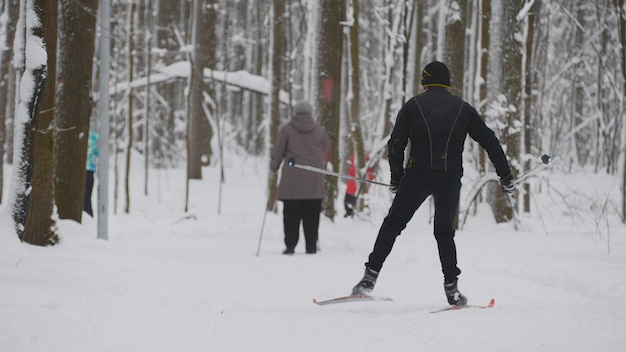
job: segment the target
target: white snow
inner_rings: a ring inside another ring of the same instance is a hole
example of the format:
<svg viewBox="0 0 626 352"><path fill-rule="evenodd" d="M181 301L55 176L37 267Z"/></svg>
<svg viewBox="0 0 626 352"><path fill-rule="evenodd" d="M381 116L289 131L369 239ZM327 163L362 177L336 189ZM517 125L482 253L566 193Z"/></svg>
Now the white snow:
<svg viewBox="0 0 626 352"><path fill-rule="evenodd" d="M245 70L231 71L233 72L214 70L204 68L204 78L211 79L226 83L230 89L244 89L265 94L269 94L270 88L270 82L264 77L252 74ZM151 85L176 78L185 78L189 76L190 71L190 63L187 61L180 61L169 65L155 68L156 73L152 74L150 78ZM147 79L146 76L133 80L130 86L135 89L140 88L145 88ZM115 85L110 91L113 95L128 89L129 84L127 81ZM279 98L281 102L287 104L289 101L289 94L281 89Z"/></svg>
<svg viewBox="0 0 626 352"><path fill-rule="evenodd" d="M279 352L336 351L521 351L622 351L626 345L626 231L615 215L616 177L583 173L572 175L542 173L550 183L541 183L543 194L534 193L533 214L523 217L519 232L509 224L495 224L486 205L457 232L461 290L472 304L486 304L493 296L497 305L489 310L470 309L433 314L429 312L446 305L430 219L430 204L425 203L399 238L380 275L374 294L393 298L394 302L361 302L320 307L312 303L312 298L325 299L347 294L361 277L364 264L391 199L386 189L372 187L372 214L361 219L343 219L341 196L336 203L341 215L334 222L322 217L319 254L305 255L302 238L294 256L282 256L282 214L267 213L260 255L255 257L265 208L266 160L229 156L220 216L217 212L218 167L204 168L205 180L191 182L191 211L183 214L184 170L152 171L149 197L144 196L140 172L134 175L130 214L110 213L109 241L96 240L96 220L86 217L82 225L68 220L59 223L62 244L44 248L18 243L4 201L0 209L0 352L74 351L275 351Z"/></svg>

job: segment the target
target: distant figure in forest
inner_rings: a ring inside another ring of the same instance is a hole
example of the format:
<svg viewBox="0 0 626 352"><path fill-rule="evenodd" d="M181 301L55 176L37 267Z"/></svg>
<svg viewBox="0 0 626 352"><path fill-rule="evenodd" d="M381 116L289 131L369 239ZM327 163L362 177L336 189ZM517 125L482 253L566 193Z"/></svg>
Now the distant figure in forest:
<svg viewBox="0 0 626 352"><path fill-rule="evenodd" d="M353 287L352 294L357 295L367 294L373 290L379 273L397 238L420 206L428 196L433 195L435 209L434 218L434 232L444 279L444 290L449 305L462 306L467 304L467 298L459 292L457 281L461 271L457 266L457 257L454 222L458 206L463 172L462 155L467 134L484 148L500 179L502 190L512 194L516 186L507 158L496 135L484 122L474 107L450 93L450 75L448 67L441 62L435 61L427 64L422 73L422 85L425 91L407 101L398 113L388 144L388 157L391 174L391 192L396 193L391 207L381 226L372 251L366 263L364 277ZM405 150L410 140L410 155L405 165Z"/></svg>
<svg viewBox="0 0 626 352"><path fill-rule="evenodd" d="M96 168L96 160L99 155L98 144L99 137L98 133L92 130L89 130L87 155L86 170L85 192L84 195L84 211L93 218L93 213L92 204L91 200L94 183L94 175Z"/></svg>
<svg viewBox="0 0 626 352"><path fill-rule="evenodd" d="M358 193L362 193L359 190L359 186L356 180L348 179L346 183L346 191L344 197L344 205L345 213L344 217L354 217L357 207L357 203ZM357 167L355 164L355 156L356 155L352 154L349 161L348 174L355 177L357 176ZM369 166L367 170L367 179L371 181L375 178L373 167ZM369 156L366 161L367 163L369 160ZM364 187L361 184L360 187Z"/></svg>
<svg viewBox="0 0 626 352"><path fill-rule="evenodd" d="M315 254L317 250L317 245L319 225L322 202L325 194L324 175L293 167L283 167L277 191L277 199L283 201L283 220L285 249L282 254L293 255L298 242L300 223L302 224L305 240L305 249L307 254ZM307 165L323 169L327 160L326 153L331 148L331 141L325 129L313 119L313 109L310 103L304 100L298 102L294 108L294 114L290 121L279 129L276 142L271 151L270 171L276 174L282 162L294 157L298 164Z"/></svg>

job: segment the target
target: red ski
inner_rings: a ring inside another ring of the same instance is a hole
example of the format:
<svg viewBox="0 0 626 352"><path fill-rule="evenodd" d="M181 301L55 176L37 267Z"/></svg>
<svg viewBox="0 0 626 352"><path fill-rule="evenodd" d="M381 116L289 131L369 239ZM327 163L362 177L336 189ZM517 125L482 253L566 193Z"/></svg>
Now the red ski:
<svg viewBox="0 0 626 352"><path fill-rule="evenodd" d="M436 313L453 310L458 310L468 308L478 308L483 309L490 308L494 307L495 303L495 299L492 298L489 303L488 305L474 305L454 306L449 306L438 310L432 311L430 312L432 313Z"/></svg>
<svg viewBox="0 0 626 352"><path fill-rule="evenodd" d="M351 295L325 300L319 301L315 298L313 298L313 303L323 306L324 305L343 303L363 301L394 301L390 298L364 295Z"/></svg>

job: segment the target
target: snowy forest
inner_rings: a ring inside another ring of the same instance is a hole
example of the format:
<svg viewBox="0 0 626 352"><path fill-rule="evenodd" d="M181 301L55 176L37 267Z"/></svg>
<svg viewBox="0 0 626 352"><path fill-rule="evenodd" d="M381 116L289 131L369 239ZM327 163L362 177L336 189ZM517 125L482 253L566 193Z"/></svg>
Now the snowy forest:
<svg viewBox="0 0 626 352"><path fill-rule="evenodd" d="M111 201L98 200L98 211L133 213L130 189L142 188L146 196L152 195L148 180L157 169L186 168L186 177L180 183L203 180L203 168L218 168L219 179L205 182L226 183L224 168L226 158L266 158L280 126L290 118L292 105L301 98L311 101L318 121L326 128L334 145L329 170L345 173L352 154L362 175L375 164L379 169L377 179L387 181L386 146L399 107L420 91L421 69L434 59L448 64L452 74L452 93L474 105L498 136L518 178L545 167L571 174L582 171L612 175L621 203L606 205L607 210L626 220L626 3L619 0L191 0L0 0L0 193L12 215L16 234L22 241L41 246L59 242L55 219L82 220L88 131L100 131L100 167L112 177L99 177L110 186ZM473 181L465 186L475 190L473 204L488 203L497 222L515 221L517 215L531 210L534 193L548 190L544 177L525 177L511 200L500 191L488 159L476 143L466 143L465 174ZM267 173L268 211L276 211L276 180ZM327 176L327 200L337 199L340 179ZM332 220L339 214L334 201L325 201L323 214ZM3 187L6 165L12 168L10 188ZM143 175L144 184L131 184L131 173ZM367 208L367 187L363 186L360 207ZM542 165L541 155L551 155L551 164ZM130 168L139 159L144 168Z"/></svg>

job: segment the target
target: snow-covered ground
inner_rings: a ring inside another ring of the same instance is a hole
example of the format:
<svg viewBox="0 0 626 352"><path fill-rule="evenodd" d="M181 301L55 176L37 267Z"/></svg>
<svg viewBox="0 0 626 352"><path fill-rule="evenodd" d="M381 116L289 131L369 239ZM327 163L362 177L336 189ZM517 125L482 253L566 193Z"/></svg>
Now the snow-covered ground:
<svg viewBox="0 0 626 352"><path fill-rule="evenodd" d="M96 240L96 221L87 217L81 225L68 220L59 223L62 241L59 246L43 248L18 243L13 234L5 199L1 205L0 232L0 352L37 351L151 351L275 351L279 352L336 351L508 351L512 352L547 351L579 352L624 351L626 344L626 230L614 213L618 195L616 178L586 174L550 176L550 187L543 183L543 193L533 199L533 214L523 218L517 232L511 224L495 224L487 207L482 207L457 234L461 290L472 304L486 304L492 296L497 302L492 310L469 309L433 314L429 313L446 305L428 205L424 204L399 239L380 276L374 294L393 298L394 302L361 302L320 307L312 303L312 298L325 299L347 294L362 275L363 266L391 199L386 188L374 188L371 214L357 219L344 219L342 210L335 222L322 217L319 254L305 255L302 238L294 256L282 256L282 214L267 213L259 256L255 256L265 207L265 160L234 160L227 166L220 213L216 168L204 168L204 180L191 182L190 213L184 213L184 171L152 171L149 197L144 196L141 171L135 171L130 214L110 213L109 241Z"/></svg>

